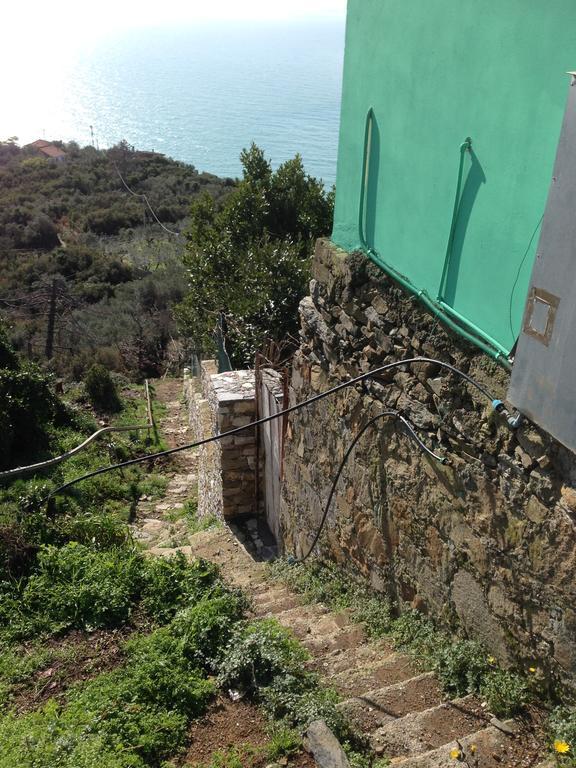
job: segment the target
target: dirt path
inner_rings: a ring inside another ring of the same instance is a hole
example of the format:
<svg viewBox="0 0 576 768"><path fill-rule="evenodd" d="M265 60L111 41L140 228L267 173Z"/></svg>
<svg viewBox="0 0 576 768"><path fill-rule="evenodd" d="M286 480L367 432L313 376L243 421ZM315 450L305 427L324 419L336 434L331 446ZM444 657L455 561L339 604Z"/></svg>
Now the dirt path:
<svg viewBox="0 0 576 768"><path fill-rule="evenodd" d="M375 752L392 759L392 765L404 768L446 768L459 763L474 768L535 768L542 747L531 733L512 722L491 724L481 701L471 695L451 702L446 700L433 673L422 673L408 656L394 650L390 641L368 642L361 624L353 623L347 611L333 612L321 604L303 605L298 595L269 580L265 563L258 561L228 526L191 535L186 535L186 525L169 519L195 491L197 467L195 453L187 451L175 456L165 500L155 505L144 499L138 504L135 534L156 555L167 556L179 550L188 556L200 556L217 563L230 583L245 590L252 600L254 615L273 617L292 630L312 655L311 666L318 671L327 684L337 689L343 699L340 706L367 736ZM162 381L156 385L156 397L166 405L167 412L160 427L170 444L183 444L188 438L185 412L180 403L180 381ZM454 750L470 755L468 763L459 761Z"/></svg>

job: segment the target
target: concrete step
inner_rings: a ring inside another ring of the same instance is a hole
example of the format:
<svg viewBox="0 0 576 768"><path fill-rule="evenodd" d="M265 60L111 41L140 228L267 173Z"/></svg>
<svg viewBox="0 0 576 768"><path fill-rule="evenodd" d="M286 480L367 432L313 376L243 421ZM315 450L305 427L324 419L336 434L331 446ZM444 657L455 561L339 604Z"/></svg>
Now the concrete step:
<svg viewBox="0 0 576 768"><path fill-rule="evenodd" d="M389 722L372 733L370 737L370 743L375 752L390 758L415 756L435 749L484 728L488 725L485 712L479 700L472 696L463 697L419 712L410 712L403 717Z"/></svg>
<svg viewBox="0 0 576 768"><path fill-rule="evenodd" d="M480 766L478 768L528 768L535 763L526 753L525 747L522 743L520 737L509 735L492 726L487 726L420 755L394 759L390 763L396 768L452 768L456 765ZM507 721L507 725L514 727L513 721ZM458 758L457 753L463 755Z"/></svg>
<svg viewBox="0 0 576 768"><path fill-rule="evenodd" d="M437 706L443 702L443 696L438 682L433 673L429 672L413 677L401 682L378 689L368 691L359 696L348 699L338 705L363 733L371 733L391 721L404 716L411 712L418 712Z"/></svg>

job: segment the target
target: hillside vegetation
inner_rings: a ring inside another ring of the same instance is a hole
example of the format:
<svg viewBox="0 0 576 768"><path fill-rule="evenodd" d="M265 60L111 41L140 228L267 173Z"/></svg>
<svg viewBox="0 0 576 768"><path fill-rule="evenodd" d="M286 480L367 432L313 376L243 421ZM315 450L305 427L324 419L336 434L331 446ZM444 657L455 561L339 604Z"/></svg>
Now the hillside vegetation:
<svg viewBox="0 0 576 768"><path fill-rule="evenodd" d="M182 355L171 307L185 296L185 274L181 259L186 239L169 233L158 224L143 198L129 194L124 182L138 195L146 195L158 219L172 232L186 231L191 202L200 194L206 194L218 204L234 186L235 181L221 179L156 153L135 151L124 142L108 151L57 143L66 153L65 161L55 162L41 157L31 148L20 148L11 141L0 143L0 312L10 324L10 335L16 347L32 359L47 362L56 373L79 379L95 359L112 369L137 377L158 375L171 359ZM54 320L52 328L49 320L52 307Z"/></svg>
<svg viewBox="0 0 576 768"><path fill-rule="evenodd" d="M64 160L56 163L10 141L0 144L0 312L10 325L10 336L17 349L62 376L80 379L94 361L136 379L157 375L187 359L192 351L211 357L216 352L215 326L224 327L228 352L235 365L252 365L255 352L271 340L282 341L298 333L297 304L306 291L313 240L331 232L334 194L321 181L307 174L298 155L275 169L255 144L242 152L243 179L221 179L155 153L136 151L124 142L108 151L55 142L67 153Z"/></svg>

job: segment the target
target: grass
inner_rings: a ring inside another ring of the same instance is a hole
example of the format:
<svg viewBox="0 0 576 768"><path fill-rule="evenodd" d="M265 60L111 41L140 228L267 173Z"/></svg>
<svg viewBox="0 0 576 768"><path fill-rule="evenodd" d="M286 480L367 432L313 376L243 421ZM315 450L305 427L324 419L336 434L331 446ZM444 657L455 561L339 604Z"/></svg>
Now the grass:
<svg viewBox="0 0 576 768"><path fill-rule="evenodd" d="M204 711L216 690L209 674L222 647L226 643L234 622L241 618L243 602L220 585L215 595L212 584L202 599L178 613L170 624L147 635L137 636L126 643L125 649L127 660L125 665L72 688L63 704L50 701L40 709L21 717L6 716L0 720L0 742L3 746L0 768L12 768L17 765L23 768L77 768L99 765L108 768L137 768L157 765L177 753L185 743L188 723ZM208 635L218 638L211 645L213 656L207 655L205 640ZM218 601L218 611L213 610L214 601Z"/></svg>
<svg viewBox="0 0 576 768"><path fill-rule="evenodd" d="M280 559L270 566L270 577L281 581L304 596L307 601L323 602L334 610L349 608L354 620L363 623L368 636L372 638L387 636L393 639L397 647L411 654L422 668L435 671L445 693L453 697L460 697L474 692L485 700L491 712L499 717L508 717L520 713L538 693L536 679L521 673L498 668L496 661L482 645L472 640L458 638L437 628L431 620L413 610L396 617L394 607L386 597L376 593L367 586L355 580L337 566L313 561L308 565L292 564Z"/></svg>
<svg viewBox="0 0 576 768"><path fill-rule="evenodd" d="M184 503L182 508L174 509L167 513L166 518L172 522L177 522L181 520L185 520L187 525L187 532L191 535L202 531L209 530L220 527L222 523L220 519L214 516L198 517L198 501L194 498L189 498Z"/></svg>

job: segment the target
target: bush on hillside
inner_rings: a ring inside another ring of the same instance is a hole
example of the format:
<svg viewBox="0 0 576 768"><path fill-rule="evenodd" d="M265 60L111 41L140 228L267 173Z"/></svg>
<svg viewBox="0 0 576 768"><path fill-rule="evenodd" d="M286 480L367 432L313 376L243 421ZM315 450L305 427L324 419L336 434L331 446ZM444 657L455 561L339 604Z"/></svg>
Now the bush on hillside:
<svg viewBox="0 0 576 768"><path fill-rule="evenodd" d="M50 440L50 432L55 422L62 421L65 415L65 410L53 392L49 378L33 365L21 363L8 341L3 328L0 324L0 469L10 467L17 463L29 463L48 447Z"/></svg>
<svg viewBox="0 0 576 768"><path fill-rule="evenodd" d="M121 410L121 403L116 386L108 370L99 364L94 364L87 373L85 380L85 385L86 391L91 403L97 410L109 413L114 413Z"/></svg>

